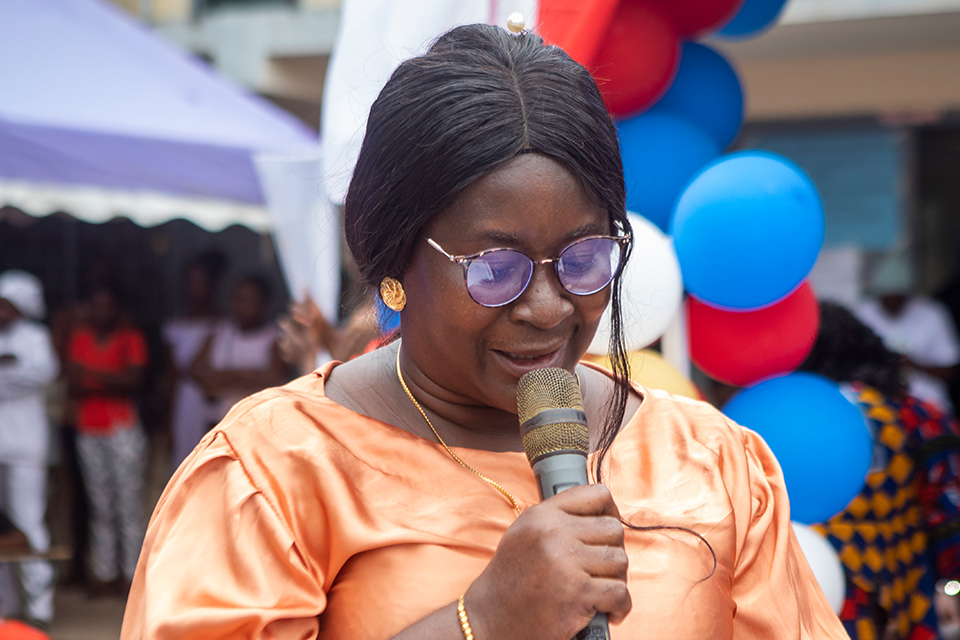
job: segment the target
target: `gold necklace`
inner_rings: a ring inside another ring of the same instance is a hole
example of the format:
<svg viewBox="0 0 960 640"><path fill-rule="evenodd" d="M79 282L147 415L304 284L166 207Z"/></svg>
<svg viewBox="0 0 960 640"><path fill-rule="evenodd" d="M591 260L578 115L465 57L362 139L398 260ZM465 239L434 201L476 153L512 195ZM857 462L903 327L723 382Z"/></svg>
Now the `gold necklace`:
<svg viewBox="0 0 960 640"><path fill-rule="evenodd" d="M516 500L502 485L481 473L468 465L446 444L437 431L421 406L415 398L405 382L401 371L400 362L400 349L398 345L396 363L396 370L399 381L403 389L410 400L422 416L436 438L446 451L455 461L490 485L508 499L519 517L521 513L521 508Z"/></svg>

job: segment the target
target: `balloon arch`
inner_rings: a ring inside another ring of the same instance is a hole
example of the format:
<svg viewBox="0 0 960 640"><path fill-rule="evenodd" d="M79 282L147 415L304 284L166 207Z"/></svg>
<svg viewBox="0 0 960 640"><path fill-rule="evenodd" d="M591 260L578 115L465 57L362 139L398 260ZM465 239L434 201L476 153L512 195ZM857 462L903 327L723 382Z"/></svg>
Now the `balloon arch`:
<svg viewBox="0 0 960 640"><path fill-rule="evenodd" d="M795 532L834 608L843 603L843 571L829 543L806 525L825 520L845 507L862 487L870 462L872 439L859 410L832 381L811 374L793 373L808 355L819 329L819 306L807 279L824 241L824 211L817 189L801 168L788 159L757 148L727 153L743 124L744 94L735 69L720 52L699 40L705 37L736 39L754 36L774 24L786 0L620 0L603 15L606 34L589 47L586 31L595 38L600 27L577 31L551 22L548 5L541 1L547 38L563 46L592 72L618 128L634 244L633 256L623 275L624 326L632 363L643 356L677 388L684 389L684 357L688 357L709 377L744 389L723 409L731 418L761 433L780 460L791 497ZM610 335L608 315L589 349L589 359L602 362L607 355ZM643 349L661 341L664 353L682 354L672 366ZM834 443L826 452L822 443Z"/></svg>

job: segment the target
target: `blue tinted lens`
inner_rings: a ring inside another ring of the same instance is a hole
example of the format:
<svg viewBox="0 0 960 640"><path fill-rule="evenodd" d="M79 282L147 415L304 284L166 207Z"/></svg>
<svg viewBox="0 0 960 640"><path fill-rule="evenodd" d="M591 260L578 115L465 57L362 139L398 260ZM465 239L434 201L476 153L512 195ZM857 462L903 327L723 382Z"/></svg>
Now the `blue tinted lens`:
<svg viewBox="0 0 960 640"><path fill-rule="evenodd" d="M570 292L579 295L588 295L598 292L610 283L618 268L621 254L620 244L615 240L608 238L587 238L568 246L561 254L558 260L557 271L562 285Z"/></svg>
<svg viewBox="0 0 960 640"><path fill-rule="evenodd" d="M466 286L471 297L479 304L490 307L501 306L513 301L523 292L531 278L533 265L530 259L522 253L514 250L502 249L485 253L471 261L466 271Z"/></svg>

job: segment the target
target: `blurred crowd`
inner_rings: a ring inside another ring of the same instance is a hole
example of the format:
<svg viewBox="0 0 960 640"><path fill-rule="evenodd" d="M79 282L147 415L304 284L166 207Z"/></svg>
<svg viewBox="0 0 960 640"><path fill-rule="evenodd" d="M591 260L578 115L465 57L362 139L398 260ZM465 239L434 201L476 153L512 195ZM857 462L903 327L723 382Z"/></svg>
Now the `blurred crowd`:
<svg viewBox="0 0 960 640"><path fill-rule="evenodd" d="M92 264L83 298L47 311L41 280L22 270L0 272L0 620L19 620L43 631L53 622L55 584L71 583L86 588L91 597L125 594L132 578L152 504L147 485L150 478L166 480L202 438L243 397L307 373L328 358L347 360L381 343L381 324L374 301L361 303L340 325L324 316L309 298L291 304L286 314L270 317L272 293L267 280L256 274L241 274L225 283L229 265L221 252L211 251L197 256L184 267L181 278L182 314L164 320L160 329L162 347L153 348L111 269ZM67 513L62 531L50 531L48 511L55 507ZM65 563L53 562L52 540L69 550ZM227 310L218 307L225 285L229 290Z"/></svg>
<svg viewBox="0 0 960 640"><path fill-rule="evenodd" d="M164 482L203 437L244 396L310 372L327 359L346 360L380 346L397 327L398 321L374 296L363 298L339 323L325 316L309 297L290 304L285 314L271 317L272 293L266 279L250 273L225 280L230 267L222 254L211 250L186 263L181 275L182 314L164 319L160 329L162 348L153 348L109 269L93 270L83 298L47 311L41 282L28 272L11 270L0 273L0 619L18 619L42 631L52 623L55 584L74 583L88 590L91 597L125 594L132 579L150 508L149 466L159 464ZM960 298L949 285L939 300L917 295L910 263L900 255L881 262L867 286L868 298L850 310L828 303L822 304L820 336L803 368L837 380L862 409L875 441L874 462L861 493L846 510L819 527L841 555L847 575L847 597L842 615L852 638L960 638L960 601L947 593L960 590L960 441L954 409L960 404L960 341L957 337ZM48 525L53 501L69 515L52 536ZM52 540L70 551L59 564L51 551ZM159 417L143 418L151 403ZM216 301L229 299L225 310Z"/></svg>

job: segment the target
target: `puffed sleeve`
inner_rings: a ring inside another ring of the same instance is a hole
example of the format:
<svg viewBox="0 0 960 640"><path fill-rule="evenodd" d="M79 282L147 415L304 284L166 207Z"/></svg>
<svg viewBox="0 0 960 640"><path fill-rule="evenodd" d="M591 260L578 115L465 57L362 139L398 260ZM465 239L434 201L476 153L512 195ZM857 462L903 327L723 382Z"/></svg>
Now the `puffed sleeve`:
<svg viewBox="0 0 960 640"><path fill-rule="evenodd" d="M773 454L761 437L748 429L742 428L750 490L750 506L748 520L741 523L744 531L735 569L732 594L736 604L733 636L739 640L767 640L778 638L827 640L848 638L837 615L833 611L818 585L793 532L789 517L789 506L782 472Z"/></svg>
<svg viewBox="0 0 960 640"><path fill-rule="evenodd" d="M213 431L172 479L152 518L135 575L123 622L121 639L180 640L219 638L270 638L295 639L316 638L318 631L318 617L326 605L321 569L309 561L298 544L280 498L252 478L224 433Z"/></svg>

